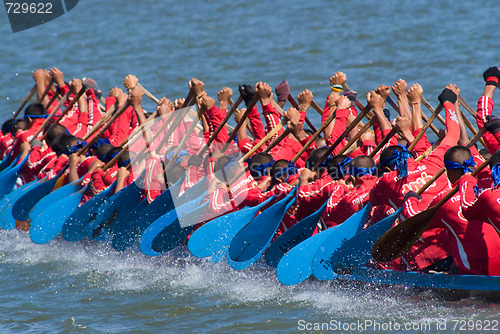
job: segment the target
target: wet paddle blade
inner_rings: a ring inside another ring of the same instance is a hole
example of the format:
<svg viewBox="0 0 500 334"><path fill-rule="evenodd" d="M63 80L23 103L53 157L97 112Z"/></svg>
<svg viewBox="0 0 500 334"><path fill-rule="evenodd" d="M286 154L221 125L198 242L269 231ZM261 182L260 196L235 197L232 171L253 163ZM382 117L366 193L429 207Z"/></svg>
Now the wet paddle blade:
<svg viewBox="0 0 500 334"><path fill-rule="evenodd" d="M26 184L10 193L3 198L0 202L0 228L7 229L13 229L16 227L15 220L12 216L12 208L17 199L24 195L25 192L32 188L37 186L41 181L36 180Z"/></svg>
<svg viewBox="0 0 500 334"><path fill-rule="evenodd" d="M33 242L37 244L45 244L52 240L61 232L63 224L79 204L84 190L82 190L65 198L49 207L31 222L30 237Z"/></svg>
<svg viewBox="0 0 500 334"><path fill-rule="evenodd" d="M50 193L44 197L37 203L35 205L29 214L30 219L33 220L39 215L46 209L50 206L62 199L76 192L80 188L80 184L83 178L68 184ZM70 214L74 213L72 211Z"/></svg>
<svg viewBox="0 0 500 334"><path fill-rule="evenodd" d="M278 264L276 273L279 281L285 285L293 285L298 284L307 279L312 273L312 260L318 248L330 235L334 233L338 226L335 226L316 234L297 245L282 257Z"/></svg>
<svg viewBox="0 0 500 334"><path fill-rule="evenodd" d="M96 208L98 208L109 199L116 183L116 180L110 187L94 196L82 205L77 208L68 218L63 225L62 232L61 232L64 239L71 242L80 241L86 237L89 237L87 227L92 216L96 214Z"/></svg>
<svg viewBox="0 0 500 334"><path fill-rule="evenodd" d="M143 211L148 207L148 203L147 199L144 199L128 214L126 219L125 219L117 225L112 238L112 246L115 250L119 251L123 251L130 247L137 240L140 235L136 231L136 221L141 219Z"/></svg>
<svg viewBox="0 0 500 334"><path fill-rule="evenodd" d="M434 206L424 211L423 211L416 215L405 220L392 228L381 236L374 244L372 250L372 256L376 261L383 262L387 262L395 259L405 254L416 242L425 231L426 230L439 206Z"/></svg>
<svg viewBox="0 0 500 334"><path fill-rule="evenodd" d="M262 212L254 218L236 234L229 247L229 256L234 261L241 262L245 262L253 258L259 253L263 253L265 249L270 243L282 219L286 212L295 201L294 196L297 188L294 188L287 196Z"/></svg>
<svg viewBox="0 0 500 334"><path fill-rule="evenodd" d="M318 248L312 262L312 270L315 277L320 280L326 280L333 279L336 274L332 271L330 261L331 255L346 241L353 237L363 228L367 216L371 209L371 205L367 204L362 209L355 213L345 221L339 225L334 234L330 235Z"/></svg>
<svg viewBox="0 0 500 334"><path fill-rule="evenodd" d="M10 168L5 170L0 173L0 199L4 197L8 194L13 191L18 177L21 169L26 162L29 157L29 153L20 163Z"/></svg>
<svg viewBox="0 0 500 334"><path fill-rule="evenodd" d="M12 212L14 219L21 221L25 221L29 220L29 213L36 203L41 199L51 192L58 178L57 176L53 178L44 182L39 183L37 186L32 188L17 200L13 207Z"/></svg>
<svg viewBox="0 0 500 334"><path fill-rule="evenodd" d="M402 207L394 213L362 231L346 242L336 251L335 251L330 259L330 264L333 270L338 274L350 273L354 268L364 266L372 258L371 251L374 243L380 236L391 228L402 211Z"/></svg>
<svg viewBox="0 0 500 334"><path fill-rule="evenodd" d="M193 225L182 228L179 223L179 216L182 219L189 220L195 224L196 224L209 203L207 202L200 207L199 203L203 200L204 194L197 199L180 206L157 219L145 230L140 240L140 248L143 253L149 256L155 256L160 254L165 251L173 249L184 240L194 227ZM180 239L183 239L178 243L176 242ZM191 212L194 215L190 216Z"/></svg>
<svg viewBox="0 0 500 334"><path fill-rule="evenodd" d="M267 250L265 255L266 263L272 267L276 267L283 256L291 249L306 239L312 236L316 228L321 215L327 206L328 200L318 210L294 225L275 240L271 244Z"/></svg>
<svg viewBox="0 0 500 334"><path fill-rule="evenodd" d="M247 207L240 210L231 212L227 214L214 219L206 223L193 232L188 242L188 248L192 255L198 257L208 257L213 255L224 248L228 248L235 235L264 207L274 199L269 197L269 199L255 207Z"/></svg>

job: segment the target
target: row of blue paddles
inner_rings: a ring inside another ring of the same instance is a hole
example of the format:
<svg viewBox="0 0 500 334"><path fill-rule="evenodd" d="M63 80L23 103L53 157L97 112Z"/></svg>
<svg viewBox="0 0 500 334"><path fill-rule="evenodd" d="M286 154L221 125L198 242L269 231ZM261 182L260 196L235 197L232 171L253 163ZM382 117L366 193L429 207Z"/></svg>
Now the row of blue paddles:
<svg viewBox="0 0 500 334"><path fill-rule="evenodd" d="M36 243L47 243L59 234L69 241L79 241L85 238L100 240L111 238L113 247L118 250L124 250L133 244L140 236L140 248L143 253L153 256L169 251L181 244L193 230L193 225L198 221L206 206L200 204L205 194L205 179L199 182L182 195L178 196L182 180L165 191L150 204L140 200L141 189L135 182L111 196L112 186L79 207L79 203L85 188L78 190L78 181L51 192L58 177L48 180L35 181L9 193L0 202L0 227L7 229L15 228L14 218L21 221L31 219L30 237ZM363 224L370 209L368 205L337 227L328 229L312 236L326 203L316 212L293 226L271 244L272 239L284 214L294 202L295 190L283 199L270 206L271 199L255 207L249 207L219 217L207 223L194 232L189 239L188 248L194 256L210 258L213 262L226 258L232 268L240 270L247 268L257 261L265 251L266 262L273 267L277 267L277 278L284 284L298 284L312 275L321 280L328 280L337 277L332 268L336 271L352 270L367 263L371 257L371 248L375 240L391 227L401 210L367 229L362 231ZM6 175L13 179L14 164L10 164L0 175L0 185L5 185Z"/></svg>

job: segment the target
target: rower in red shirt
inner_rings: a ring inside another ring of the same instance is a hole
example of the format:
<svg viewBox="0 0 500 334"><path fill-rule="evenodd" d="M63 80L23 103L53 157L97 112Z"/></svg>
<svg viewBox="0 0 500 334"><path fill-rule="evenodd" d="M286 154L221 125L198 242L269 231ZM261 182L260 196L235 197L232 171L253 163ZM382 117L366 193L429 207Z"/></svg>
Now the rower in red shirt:
<svg viewBox="0 0 500 334"><path fill-rule="evenodd" d="M485 124L491 117L494 105L493 96L495 89L499 86L500 76L500 71L498 67L489 67L483 74L485 85L483 95L479 98L477 108L476 118L479 130L481 130ZM495 133L490 132L483 135L483 138L490 153L492 154L500 149L500 131L496 131ZM495 116L489 124L500 122Z"/></svg>
<svg viewBox="0 0 500 334"><path fill-rule="evenodd" d="M457 144L460 134L458 119L455 110L455 103L460 89L450 84L444 89L439 98L445 109L446 115L446 127L447 133L437 148L426 158L417 163L412 159L406 148L399 146L391 146L383 151L381 155L380 162L381 167L385 173L376 183L370 194L370 202L372 206L385 205L390 205L396 210L404 204L403 199L406 193L412 190L417 191L438 171L444 166L443 159L444 153L451 147ZM436 194L445 189L451 189L448 181L443 174L422 195L422 203L428 204ZM410 206L408 211L410 215L414 214Z"/></svg>
<svg viewBox="0 0 500 334"><path fill-rule="evenodd" d="M488 208L498 207L498 202L492 206L484 207L481 215L467 215L462 210L461 201L461 194L457 193L439 208L433 217L429 229L441 228L444 232L439 235L436 240L448 253L452 254L454 260L459 269L460 274L479 275L500 275L500 236L492 225L484 222L485 218L489 219ZM475 161L469 149L463 146L454 146L447 151L444 157L444 161L448 178L452 185L467 185L467 180L460 180L470 176L464 174L472 172L471 168L475 166ZM413 202L414 206L422 210L437 203L447 194L449 190L443 190L426 206L420 206L415 195L407 200Z"/></svg>

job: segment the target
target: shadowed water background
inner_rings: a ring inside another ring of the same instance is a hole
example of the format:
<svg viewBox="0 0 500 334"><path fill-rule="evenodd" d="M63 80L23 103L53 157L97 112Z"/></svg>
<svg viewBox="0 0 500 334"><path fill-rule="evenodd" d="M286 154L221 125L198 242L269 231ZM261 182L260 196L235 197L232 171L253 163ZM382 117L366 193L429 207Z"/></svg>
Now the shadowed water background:
<svg viewBox="0 0 500 334"><path fill-rule="evenodd" d="M106 1L82 0L75 9L57 20L33 29L12 35L6 14L0 14L0 114L4 120L16 109L33 84L31 70L56 66L64 72L66 80L84 76L94 78L105 94L130 73L137 75L143 85L155 95L173 99L187 96L187 80L193 77L203 80L208 93L213 97L222 86L231 87L236 95L238 84L265 81L274 86L285 78L295 96L306 87L314 93L316 102L322 106L329 91L328 79L337 69L347 73L350 88L357 91L364 103L366 93L381 84L392 85L399 77L411 84L417 82L423 86L425 97L436 107L438 93L450 82L458 84L464 97L473 108L483 88L482 73L487 67L500 64L499 49L500 34L491 17L499 8L498 1L319 1L309 2L287 1ZM310 281L296 287L280 286L271 270L254 269L238 272L223 264L212 264L189 257L181 250L177 252L181 259L172 255L149 258L137 252L118 253L103 245L55 241L43 246L32 244L24 232L0 231L0 332L27 332L232 332L236 331L275 332L297 330L297 320L303 319L309 322L352 321L368 319L423 322L441 319L498 319L499 307L471 299L459 302L443 302L430 293L419 294L410 289L368 290ZM144 107L154 111L154 104L144 97ZM319 126L319 115L311 111L310 119Z"/></svg>

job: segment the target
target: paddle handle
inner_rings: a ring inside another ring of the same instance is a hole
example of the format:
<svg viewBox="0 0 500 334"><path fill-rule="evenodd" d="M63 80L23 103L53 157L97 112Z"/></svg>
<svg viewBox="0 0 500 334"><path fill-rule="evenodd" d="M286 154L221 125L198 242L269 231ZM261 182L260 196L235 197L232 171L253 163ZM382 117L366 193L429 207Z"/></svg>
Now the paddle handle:
<svg viewBox="0 0 500 334"><path fill-rule="evenodd" d="M408 151L412 151L418 142L422 137L424 133L425 133L436 117L443 108L443 105L440 103L426 123L414 139L408 148Z"/></svg>
<svg viewBox="0 0 500 334"><path fill-rule="evenodd" d="M363 134L364 133L375 123L377 117L373 117L351 138L350 139L346 145L337 153L337 155L341 155L345 153Z"/></svg>
<svg viewBox="0 0 500 334"><path fill-rule="evenodd" d="M464 107L471 115L476 120L476 116L473 109L470 106L464 99L461 95L458 95L458 100L460 105ZM462 114L462 118L465 124L473 134L473 135L477 135L477 131L468 119L460 109L460 111ZM480 138L479 140L483 147L486 147L486 143L484 142L483 138Z"/></svg>
<svg viewBox="0 0 500 334"><path fill-rule="evenodd" d="M39 96L38 101L39 103L43 103L44 98L46 97L48 93L51 89L54 82L54 79L51 77L49 80L49 82L46 87L44 91L43 91L41 96Z"/></svg>
<svg viewBox="0 0 500 334"><path fill-rule="evenodd" d="M395 102L389 94L387 101L400 115L400 109L398 105ZM439 131L432 123L430 126L433 131L436 135L439 135ZM426 122L428 121L428 117L426 116L422 110L421 111L421 118ZM442 120L442 118L439 114L437 119ZM424 100L423 98L422 103L424 103L425 99ZM427 107L431 105L429 103L429 105L425 107Z"/></svg>
<svg viewBox="0 0 500 334"><path fill-rule="evenodd" d="M432 185L445 171L445 167L442 167L439 171L434 174L432 178L425 183L417 192L418 195L420 195ZM469 141L465 146L465 147L469 148L473 146L482 135L487 131L484 127L479 133L478 133L471 139ZM478 172L475 171L471 174L476 175ZM479 167L482 170L484 167L485 166Z"/></svg>
<svg viewBox="0 0 500 334"><path fill-rule="evenodd" d="M328 149L325 153L313 167L313 170L316 170L326 159L342 141L346 136L346 135L352 131L366 114L370 111L371 107L370 105L367 105L350 124L346 129L339 137Z"/></svg>
<svg viewBox="0 0 500 334"><path fill-rule="evenodd" d="M289 93L288 100L293 107L300 111L300 107L299 106L293 97ZM317 132L317 130L312 123L308 118L306 115L305 120L306 124L307 123L309 127L313 132ZM303 111L306 112L306 110Z"/></svg>
<svg viewBox="0 0 500 334"><path fill-rule="evenodd" d="M390 140L397 132L397 131L394 126L392 128L388 134L381 140L375 148L369 155L369 156L373 158ZM373 120L377 117L375 117L371 119Z"/></svg>
<svg viewBox="0 0 500 334"><path fill-rule="evenodd" d="M279 130L283 129L283 122L281 122L275 127L264 137L248 152L240 159L240 163L242 163L248 159L250 157L263 145L275 135ZM269 150L273 147L286 136L290 132L289 129L284 130L281 135L274 140L271 144L266 147L266 151L268 148Z"/></svg>
<svg viewBox="0 0 500 334"><path fill-rule="evenodd" d="M311 137L308 141L302 148L294 157L292 161L294 164L300 157L309 147L324 130L335 118L336 114L335 110L320 127Z"/></svg>
<svg viewBox="0 0 500 334"><path fill-rule="evenodd" d="M224 126L237 109L243 100L242 96L240 95L236 101L232 106L229 112L227 112L225 117L223 120L209 138L209 139L205 144L200 150L197 154L201 156L208 149L215 139Z"/></svg>
<svg viewBox="0 0 500 334"><path fill-rule="evenodd" d="M12 118L13 119L15 119L23 109L27 103L34 95L36 93L37 85L35 84L29 92L17 110L13 113Z"/></svg>
<svg viewBox="0 0 500 334"><path fill-rule="evenodd" d="M258 101L260 97L257 93L255 95L248 105L247 109L229 136L221 151L225 152L236 135L238 131L245 122L249 114Z"/></svg>

